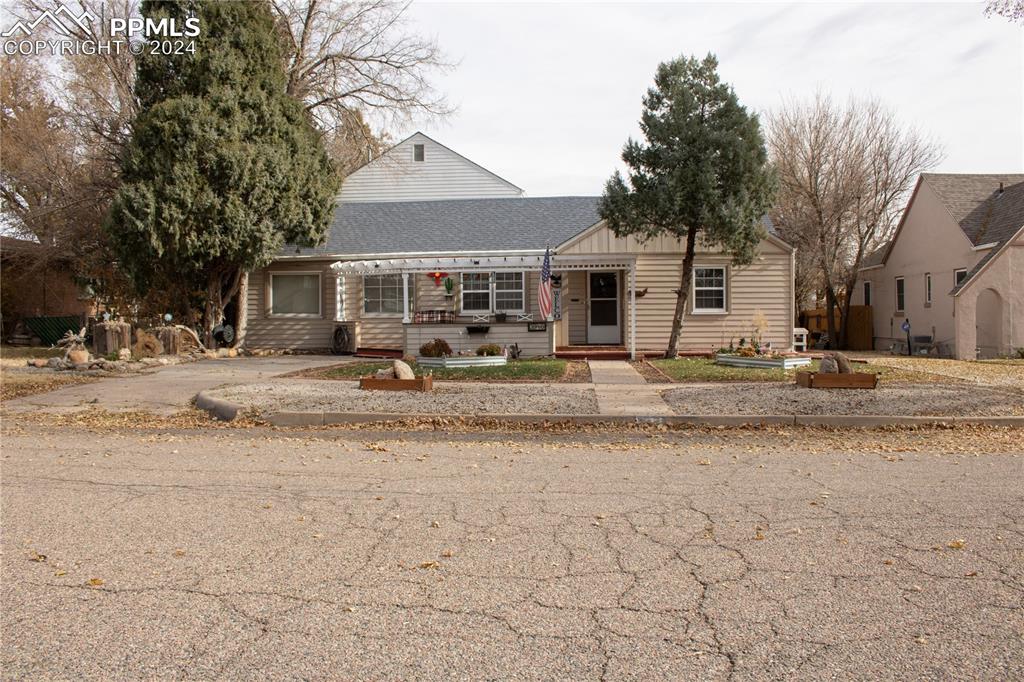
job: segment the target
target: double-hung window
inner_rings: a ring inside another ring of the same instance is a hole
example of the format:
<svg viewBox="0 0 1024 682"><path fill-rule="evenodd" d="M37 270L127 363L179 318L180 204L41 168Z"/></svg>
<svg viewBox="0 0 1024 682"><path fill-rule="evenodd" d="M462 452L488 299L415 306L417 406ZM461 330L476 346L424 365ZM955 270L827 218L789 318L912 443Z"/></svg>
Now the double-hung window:
<svg viewBox="0 0 1024 682"><path fill-rule="evenodd" d="M365 314L398 315L403 314L403 296L402 291L403 277L399 274L388 274L386 275L366 275L363 280L363 310ZM409 300L411 309L413 302L413 278L409 277Z"/></svg>
<svg viewBox="0 0 1024 682"><path fill-rule="evenodd" d="M494 311L501 312L523 313L525 309L525 297L524 276L523 272L495 272L494 277Z"/></svg>
<svg viewBox="0 0 1024 682"><path fill-rule="evenodd" d="M905 309L905 281L903 277L898 277L895 279L896 309L896 313L903 313Z"/></svg>
<svg viewBox="0 0 1024 682"><path fill-rule="evenodd" d="M461 310L466 313L491 313L491 278L490 273L461 273Z"/></svg>
<svg viewBox="0 0 1024 682"><path fill-rule="evenodd" d="M693 307L694 312L702 313L722 313L727 312L727 273L725 267L695 267L693 273L694 302Z"/></svg>
<svg viewBox="0 0 1024 682"><path fill-rule="evenodd" d="M317 317L321 315L321 273L269 273L269 303L268 307L271 315L290 316Z"/></svg>

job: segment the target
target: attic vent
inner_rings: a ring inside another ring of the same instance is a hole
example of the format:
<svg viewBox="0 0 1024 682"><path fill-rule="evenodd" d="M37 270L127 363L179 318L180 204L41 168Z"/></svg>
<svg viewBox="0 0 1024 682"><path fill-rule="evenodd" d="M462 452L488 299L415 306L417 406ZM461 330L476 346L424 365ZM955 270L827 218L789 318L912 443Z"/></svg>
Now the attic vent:
<svg viewBox="0 0 1024 682"><path fill-rule="evenodd" d="M419 162L424 161L424 144L414 144L414 161Z"/></svg>

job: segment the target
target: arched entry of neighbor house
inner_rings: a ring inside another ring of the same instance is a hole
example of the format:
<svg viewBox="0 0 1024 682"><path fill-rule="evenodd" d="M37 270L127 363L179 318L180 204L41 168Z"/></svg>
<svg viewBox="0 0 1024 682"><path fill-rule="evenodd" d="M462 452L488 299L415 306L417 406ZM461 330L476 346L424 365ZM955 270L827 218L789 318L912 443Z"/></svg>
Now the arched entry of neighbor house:
<svg viewBox="0 0 1024 682"><path fill-rule="evenodd" d="M1003 301L999 293L993 289L989 288L979 293L976 305L976 345L978 349L978 358L991 358L1004 354L1002 329L1003 317Z"/></svg>

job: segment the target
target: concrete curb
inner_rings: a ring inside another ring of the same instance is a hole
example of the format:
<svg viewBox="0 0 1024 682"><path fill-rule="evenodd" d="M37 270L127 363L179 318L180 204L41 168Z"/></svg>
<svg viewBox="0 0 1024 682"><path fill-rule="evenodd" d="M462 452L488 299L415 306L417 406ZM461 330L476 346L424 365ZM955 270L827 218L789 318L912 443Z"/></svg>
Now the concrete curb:
<svg viewBox="0 0 1024 682"><path fill-rule="evenodd" d="M205 391L201 391L195 398L195 405L198 409L205 410L216 419L223 421L231 421L235 419L240 411L244 410L244 405L211 396Z"/></svg>
<svg viewBox="0 0 1024 682"><path fill-rule="evenodd" d="M672 426L699 426L730 427L775 425L780 426L809 426L843 428L874 428L890 426L929 426L984 425L1024 428L1024 417L939 417L864 415L676 415L671 416L522 414L492 415L454 415L447 417L431 414L309 412L277 412L264 417L270 425L287 427L318 426L415 421L455 421L460 423L488 425L503 424L555 424L564 425L641 424Z"/></svg>

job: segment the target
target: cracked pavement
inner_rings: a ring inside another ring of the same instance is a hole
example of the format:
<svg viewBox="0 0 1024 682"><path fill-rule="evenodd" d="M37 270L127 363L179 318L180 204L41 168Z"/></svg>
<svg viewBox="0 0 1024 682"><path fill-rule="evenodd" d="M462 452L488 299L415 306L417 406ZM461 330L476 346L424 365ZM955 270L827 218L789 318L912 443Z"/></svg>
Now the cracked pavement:
<svg viewBox="0 0 1024 682"><path fill-rule="evenodd" d="M955 432L919 433L908 448L875 448L869 441L890 442L892 435L861 436L863 451L836 448L812 431L633 434L377 434L359 431L279 432L259 430L102 431L33 429L6 433L3 444L2 678L205 679L823 679L1019 679L1024 677L1024 457L1011 434L996 445Z"/></svg>

